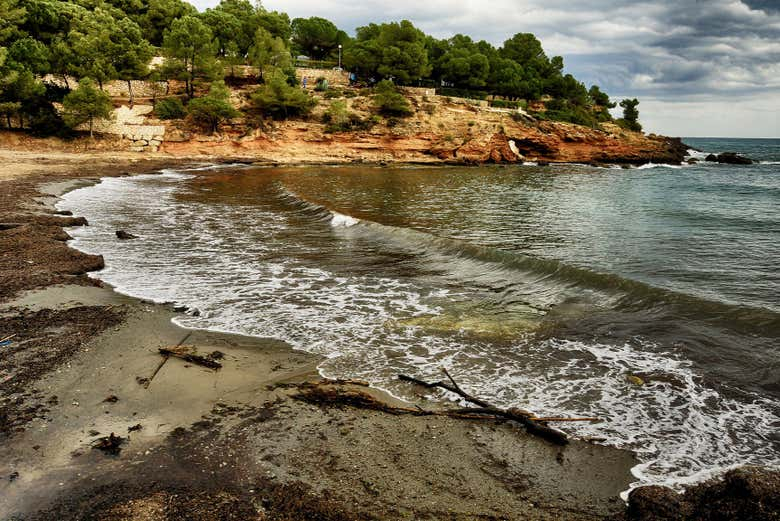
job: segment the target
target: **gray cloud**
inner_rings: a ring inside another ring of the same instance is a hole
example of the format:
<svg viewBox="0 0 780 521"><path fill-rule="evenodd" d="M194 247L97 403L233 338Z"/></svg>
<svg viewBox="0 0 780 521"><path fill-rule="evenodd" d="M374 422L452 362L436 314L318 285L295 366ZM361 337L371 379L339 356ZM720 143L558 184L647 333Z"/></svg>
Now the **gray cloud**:
<svg viewBox="0 0 780 521"><path fill-rule="evenodd" d="M777 99L780 92L780 3L776 0L661 0L652 2L625 0L494 0L488 3L483 0L393 0L365 0L359 3L347 0L264 0L267 9L284 11L292 16L324 16L349 32L366 23L410 19L425 32L441 38L463 33L498 45L517 32L532 32L540 39L549 55L563 55L567 70L588 84L597 83L614 97L639 97L644 106L643 120L648 121L647 108L650 104L661 112L671 114L687 110L701 122L703 135L719 125L725 111L740 111L733 119L751 127L740 130L745 135L780 135L780 104L768 105L767 110L757 113L749 109L761 100ZM705 105L714 110L720 103L718 120L707 126ZM219 0L194 0L200 9L216 4ZM660 109L664 102L676 108L676 112ZM656 128L652 130L675 133L673 128Z"/></svg>

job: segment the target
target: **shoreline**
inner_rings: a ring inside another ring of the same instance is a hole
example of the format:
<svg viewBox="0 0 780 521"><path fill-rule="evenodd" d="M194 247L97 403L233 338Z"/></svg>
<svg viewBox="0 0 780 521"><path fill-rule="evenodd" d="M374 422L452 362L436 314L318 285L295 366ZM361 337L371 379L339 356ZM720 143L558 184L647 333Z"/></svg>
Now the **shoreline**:
<svg viewBox="0 0 780 521"><path fill-rule="evenodd" d="M399 417L371 409L349 407L338 403L313 405L300 399L297 385L316 377L319 358L276 340L181 328L170 321L178 314L169 305L149 303L121 294L82 273L68 275L77 280L0 296L0 321L35 315L42 325L22 341L34 342L41 330L66 327L48 315L92 314L107 319L105 327L86 331L81 323L74 328L80 342L72 354L31 380L43 391L24 399L25 407L36 400L45 405L19 426L26 430L3 436L0 459L15 478L0 481L0 517L21 512L25 519L77 519L86 512L102 519L171 519L170 502L173 497L185 514L217 519L225 513L247 513L260 499L266 512L299 514L295 519L337 512L335 519L408 519L422 517L457 519L601 519L621 515L626 507L616 495L634 480L629 470L639 462L627 451L576 440L564 450L530 436L512 425L441 418ZM191 159L139 165L121 161L94 171L36 175L29 179L0 177L0 185L33 183L33 191L46 193L36 206L30 200L16 201L29 218L38 219L69 186L89 184L109 175L153 173L167 166L195 166ZM224 355L222 370L213 372L170 359L147 390L138 383L161 359L155 349L184 341L202 355L218 350ZM129 439L117 458L91 449L93 441L111 432ZM354 384L340 384L337 392L367 392L382 403L402 403L386 393ZM57 339L48 338L37 350L57 348ZM62 221L46 224L61 231ZM9 397L4 386L0 397L5 403ZM76 257L89 257L65 246ZM142 429L128 433L127 429L140 424ZM429 409L443 404L425 401ZM92 161L87 156L75 168Z"/></svg>

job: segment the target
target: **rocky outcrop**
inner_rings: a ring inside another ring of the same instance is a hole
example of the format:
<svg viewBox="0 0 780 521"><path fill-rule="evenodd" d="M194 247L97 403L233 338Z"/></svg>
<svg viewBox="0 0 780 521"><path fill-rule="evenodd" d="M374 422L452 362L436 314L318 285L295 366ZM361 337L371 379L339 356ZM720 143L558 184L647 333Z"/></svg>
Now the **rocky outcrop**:
<svg viewBox="0 0 780 521"><path fill-rule="evenodd" d="M730 164L749 165L754 162L750 159L740 155L734 152L725 152L719 155L711 154L707 155L704 161L712 162L716 162L724 164Z"/></svg>
<svg viewBox="0 0 780 521"><path fill-rule="evenodd" d="M743 467L727 472L722 478L709 481L687 489L682 495L666 487L658 486L639 487L631 492L628 499L627 521L725 521L729 520L752 521L780 521L780 472L757 467Z"/></svg>

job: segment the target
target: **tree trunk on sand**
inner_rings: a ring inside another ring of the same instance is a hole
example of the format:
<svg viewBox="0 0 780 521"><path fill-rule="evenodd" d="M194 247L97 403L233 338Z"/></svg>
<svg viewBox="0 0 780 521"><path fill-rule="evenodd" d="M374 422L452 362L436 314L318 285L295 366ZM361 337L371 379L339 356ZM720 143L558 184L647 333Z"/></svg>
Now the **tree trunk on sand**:
<svg viewBox="0 0 780 521"><path fill-rule="evenodd" d="M90 139L93 139L93 119L91 116L89 119L89 125Z"/></svg>

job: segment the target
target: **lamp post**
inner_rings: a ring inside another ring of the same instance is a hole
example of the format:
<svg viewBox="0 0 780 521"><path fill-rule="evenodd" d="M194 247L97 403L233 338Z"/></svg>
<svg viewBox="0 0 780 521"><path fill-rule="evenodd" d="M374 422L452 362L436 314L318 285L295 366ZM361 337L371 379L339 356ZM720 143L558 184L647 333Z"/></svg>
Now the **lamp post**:
<svg viewBox="0 0 780 521"><path fill-rule="evenodd" d="M342 44L339 44L338 47L339 52L338 55L338 68L339 72L341 70L342 52Z"/></svg>

